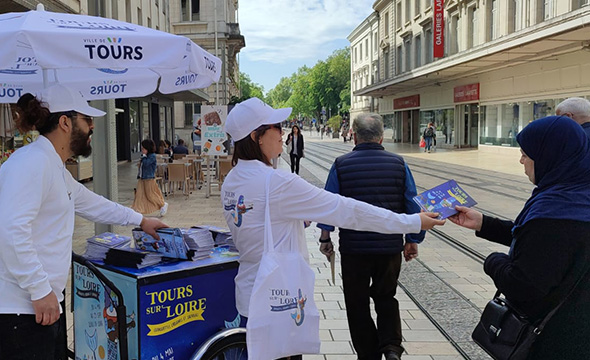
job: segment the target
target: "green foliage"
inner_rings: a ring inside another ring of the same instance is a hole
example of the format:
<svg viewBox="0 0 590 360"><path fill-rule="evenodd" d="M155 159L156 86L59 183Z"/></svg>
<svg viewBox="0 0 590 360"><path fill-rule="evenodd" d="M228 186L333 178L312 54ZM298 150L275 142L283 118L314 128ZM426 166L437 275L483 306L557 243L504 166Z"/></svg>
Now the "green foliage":
<svg viewBox="0 0 590 360"><path fill-rule="evenodd" d="M335 131L339 131L340 128L343 120L341 116L339 115L338 115L331 117L328 121L328 126L329 126Z"/></svg>
<svg viewBox="0 0 590 360"><path fill-rule="evenodd" d="M306 117L320 118L322 108L326 109L326 114L348 113L350 106L350 48L346 48L334 51L326 60L319 61L311 68L304 66L299 69L289 77L284 77L274 88L269 91L267 99L270 105L276 108L281 107L292 107L294 116L300 114Z"/></svg>
<svg viewBox="0 0 590 360"><path fill-rule="evenodd" d="M265 99L264 94L264 89L262 85L253 82L247 74L240 72L240 83L239 85L241 93L240 97L233 96L230 100L230 104L238 103L253 97L257 97L264 100Z"/></svg>

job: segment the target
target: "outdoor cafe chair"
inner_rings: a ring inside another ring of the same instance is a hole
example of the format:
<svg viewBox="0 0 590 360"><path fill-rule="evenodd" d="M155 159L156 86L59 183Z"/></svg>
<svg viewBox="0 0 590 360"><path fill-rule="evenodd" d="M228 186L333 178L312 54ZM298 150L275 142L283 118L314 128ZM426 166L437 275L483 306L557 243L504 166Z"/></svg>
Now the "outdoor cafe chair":
<svg viewBox="0 0 590 360"><path fill-rule="evenodd" d="M169 189L172 194L175 194L176 190L180 185L182 186L183 194L188 197L190 193L189 184L190 179L187 173L187 166L183 163L169 163L168 166L168 175Z"/></svg>

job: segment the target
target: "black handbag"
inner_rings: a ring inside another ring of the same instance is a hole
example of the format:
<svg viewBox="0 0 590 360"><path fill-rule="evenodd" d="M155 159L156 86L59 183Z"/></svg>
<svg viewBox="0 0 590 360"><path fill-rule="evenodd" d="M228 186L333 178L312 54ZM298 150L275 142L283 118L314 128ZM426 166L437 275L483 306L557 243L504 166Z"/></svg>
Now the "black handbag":
<svg viewBox="0 0 590 360"><path fill-rule="evenodd" d="M568 298L588 272L588 265L586 269L566 295L551 311L542 318L533 322L524 314L519 311L514 307L505 299L499 296L501 292L497 291L493 299L486 306L477 325L472 334L472 339L492 357L496 360L527 360L534 343L548 322Z"/></svg>

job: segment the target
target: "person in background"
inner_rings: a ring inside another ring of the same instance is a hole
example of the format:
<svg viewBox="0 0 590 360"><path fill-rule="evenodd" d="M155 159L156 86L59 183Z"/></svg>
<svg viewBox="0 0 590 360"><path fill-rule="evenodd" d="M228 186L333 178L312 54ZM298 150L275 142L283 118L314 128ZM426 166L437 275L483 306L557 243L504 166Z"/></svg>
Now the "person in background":
<svg viewBox="0 0 590 360"><path fill-rule="evenodd" d="M131 208L142 214L149 214L158 210L161 217L167 213L168 205L164 200L162 193L155 180L155 174L157 167L157 162L154 150L155 144L151 139L146 139L141 142L142 152L139 166L138 181L133 204Z"/></svg>
<svg viewBox="0 0 590 360"><path fill-rule="evenodd" d="M402 327L398 300L395 298L398 278L400 273L403 252L405 260L409 261L418 255L418 245L424 238L425 232L405 235L405 245L403 234L385 234L369 231L355 231L346 226L339 228L339 238L344 296L351 339L359 360L380 360L384 354L386 360L399 360L404 350L402 346ZM382 145L384 131L382 117L377 114L360 114L353 123L353 138L356 145L350 153L338 157L332 165L324 190L371 204L398 213L414 214L420 212L420 207L412 200L417 194L412 173L402 157L386 151ZM323 224L317 224L321 230L320 243L320 251L330 259L334 251L329 233L335 230L334 226ZM376 326L371 314L369 299L373 299L378 321Z"/></svg>
<svg viewBox="0 0 590 360"><path fill-rule="evenodd" d="M173 148L173 154L183 154L187 155L189 152L188 148L185 145L185 143L183 139L179 139L178 141L178 145Z"/></svg>
<svg viewBox="0 0 590 360"><path fill-rule="evenodd" d="M165 154L166 152L166 148L167 146L165 141L164 140L160 140L158 146L158 154Z"/></svg>
<svg viewBox="0 0 590 360"><path fill-rule="evenodd" d="M588 136L590 136L590 102L586 99L577 97L573 97L565 100L558 104L556 108L556 115L564 115L572 119L582 126L583 129Z"/></svg>
<svg viewBox="0 0 590 360"><path fill-rule="evenodd" d="M98 223L141 226L144 231L157 238L156 229L168 226L157 219L145 217L129 208L120 205L94 193L75 180L65 166L65 161L72 156L91 156L91 137L94 126L94 117L105 116L104 112L89 106L78 91L73 91L61 85L54 85L42 91L38 97L26 93L18 99L16 125L23 133L32 129L39 131L40 135L36 141L17 150L0 168L0 306L0 360L23 359L37 359L44 360L65 359L65 309L61 307L70 268L75 215Z"/></svg>
<svg viewBox="0 0 590 360"><path fill-rule="evenodd" d="M434 125L431 121L427 126L423 133L423 135L426 145L424 151L430 153L433 145L433 140L435 137L435 130Z"/></svg>
<svg viewBox="0 0 590 360"><path fill-rule="evenodd" d="M286 145L289 146L289 153L291 161L291 172L294 173L299 174L300 164L300 160L304 155L304 143L303 136L298 125L294 125L291 132L288 136L286 141Z"/></svg>
<svg viewBox="0 0 590 360"><path fill-rule="evenodd" d="M455 224L475 231L476 236L511 247L508 254L496 252L489 254L484 263L484 272L492 278L496 287L512 305L529 317L531 324L542 318L562 300L582 274L590 260L590 141L581 127L566 116L550 116L530 122L516 137L521 149L520 163L524 165L524 172L535 187L515 221L503 220L486 215L470 208L457 206L458 214L448 218ZM546 325L534 344L528 359L535 360L555 359L566 360L590 359L590 348L587 343L590 336L590 276L586 274L574 291Z"/></svg>
<svg viewBox="0 0 590 360"><path fill-rule="evenodd" d="M273 109L258 98L252 98L236 105L228 115L224 130L236 141L232 162L234 166L223 182L221 196L224 216L240 255L238 273L235 279L236 287L236 306L241 316L248 317L249 302L263 252L264 242L266 192L266 178L269 183L269 202L275 251L288 251L295 242L297 251L309 262L304 229L304 220L326 223L358 230L392 233L416 233L434 226L444 224L444 220L438 220L435 213L400 214L359 201L325 191L307 182L297 175L272 168L271 159L278 157L282 151L282 132L281 122L290 115L292 108ZM297 341L285 333L285 341ZM301 355L291 356L291 360L301 359Z"/></svg>
<svg viewBox="0 0 590 360"><path fill-rule="evenodd" d="M199 118L197 122L197 124L191 136L193 144L193 153L200 155L201 153L201 119Z"/></svg>

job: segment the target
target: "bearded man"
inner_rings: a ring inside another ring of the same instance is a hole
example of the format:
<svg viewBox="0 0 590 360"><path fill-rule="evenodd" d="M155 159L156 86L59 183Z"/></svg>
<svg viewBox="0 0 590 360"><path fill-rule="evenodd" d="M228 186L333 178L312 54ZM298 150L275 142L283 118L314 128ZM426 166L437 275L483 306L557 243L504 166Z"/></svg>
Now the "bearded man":
<svg viewBox="0 0 590 360"><path fill-rule="evenodd" d="M93 127L93 116L105 116L104 112L89 106L80 93L58 84L44 90L38 98L30 94L25 94L19 99L16 125L23 133L30 130L36 130L41 134L36 141L17 150L0 169L0 359L62 359L65 355L61 342L65 333L64 321L58 321L65 310L60 306L67 281L71 258L75 214L98 223L141 226L144 231L157 237L155 230L167 225L154 218L147 218L129 208L120 205L94 193L76 181L66 169L64 161L73 156L90 156L92 148L90 144Z"/></svg>

